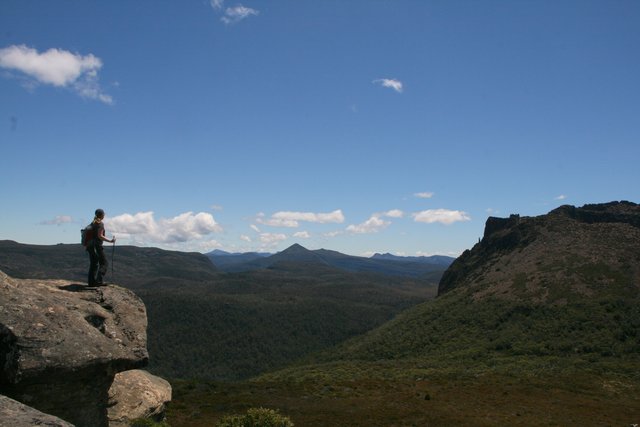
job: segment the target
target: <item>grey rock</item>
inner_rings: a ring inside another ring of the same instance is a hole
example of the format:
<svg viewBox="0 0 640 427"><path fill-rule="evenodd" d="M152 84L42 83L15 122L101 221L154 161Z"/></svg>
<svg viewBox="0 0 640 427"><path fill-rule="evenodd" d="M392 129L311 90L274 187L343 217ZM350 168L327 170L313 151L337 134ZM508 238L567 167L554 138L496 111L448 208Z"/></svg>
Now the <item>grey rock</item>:
<svg viewBox="0 0 640 427"><path fill-rule="evenodd" d="M110 427L126 427L130 425L130 421L141 418L151 419L158 422L164 420L167 403L171 401L172 393L171 385L165 380L142 370L129 370L117 374L109 392L110 400L108 414Z"/></svg>
<svg viewBox="0 0 640 427"><path fill-rule="evenodd" d="M44 412L57 416L78 426L104 427L108 425L107 412L108 392L116 373L145 366L149 360L146 345L147 310L141 300L129 290L113 285L91 289L65 280L13 279L0 271L0 393Z"/></svg>
<svg viewBox="0 0 640 427"><path fill-rule="evenodd" d="M43 413L33 408L16 401L5 396L0 395L0 427L26 427L37 426L60 427L74 427L73 425L54 416Z"/></svg>

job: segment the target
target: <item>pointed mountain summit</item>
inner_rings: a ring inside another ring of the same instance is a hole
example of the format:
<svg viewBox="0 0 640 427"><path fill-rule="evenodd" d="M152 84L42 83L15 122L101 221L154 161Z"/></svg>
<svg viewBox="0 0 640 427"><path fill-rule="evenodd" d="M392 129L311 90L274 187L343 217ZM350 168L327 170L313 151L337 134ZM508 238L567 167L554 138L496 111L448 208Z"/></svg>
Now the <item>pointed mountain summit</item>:
<svg viewBox="0 0 640 427"><path fill-rule="evenodd" d="M283 254L287 254L291 255L296 254L306 254L312 252L298 243L296 243L280 252Z"/></svg>

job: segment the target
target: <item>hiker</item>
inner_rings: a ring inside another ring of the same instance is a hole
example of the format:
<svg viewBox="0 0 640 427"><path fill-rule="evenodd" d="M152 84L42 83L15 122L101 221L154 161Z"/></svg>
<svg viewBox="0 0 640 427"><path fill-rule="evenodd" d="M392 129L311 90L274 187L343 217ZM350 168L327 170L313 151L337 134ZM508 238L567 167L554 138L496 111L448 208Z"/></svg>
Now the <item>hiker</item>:
<svg viewBox="0 0 640 427"><path fill-rule="evenodd" d="M108 270L108 262L103 250L103 242L115 243L116 239L114 238L110 240L105 237L105 230L103 222L105 214L102 209L97 209L95 212L95 216L93 221L90 226L92 230L92 238L88 243L86 247L90 257L90 267L88 277L88 286L104 286L103 278Z"/></svg>

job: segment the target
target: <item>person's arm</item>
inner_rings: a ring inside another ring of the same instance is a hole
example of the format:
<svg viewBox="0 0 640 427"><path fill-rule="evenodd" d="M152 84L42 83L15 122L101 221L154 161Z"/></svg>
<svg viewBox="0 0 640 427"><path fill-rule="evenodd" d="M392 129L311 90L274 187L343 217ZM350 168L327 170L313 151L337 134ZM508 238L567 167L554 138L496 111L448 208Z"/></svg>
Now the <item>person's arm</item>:
<svg viewBox="0 0 640 427"><path fill-rule="evenodd" d="M105 237L105 232L104 228L100 228L99 236L98 236L100 240L105 241L111 243L115 243L116 240L114 236L113 239L110 240Z"/></svg>

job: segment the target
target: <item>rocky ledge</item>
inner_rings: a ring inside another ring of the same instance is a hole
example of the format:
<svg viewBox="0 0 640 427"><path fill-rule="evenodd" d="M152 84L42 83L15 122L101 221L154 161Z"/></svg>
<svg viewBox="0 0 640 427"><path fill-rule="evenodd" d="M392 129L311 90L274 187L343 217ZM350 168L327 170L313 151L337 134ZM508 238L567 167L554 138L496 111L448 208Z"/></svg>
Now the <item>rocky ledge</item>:
<svg viewBox="0 0 640 427"><path fill-rule="evenodd" d="M626 201L616 201L608 203L585 205L581 207L565 205L553 210L547 214L534 217L523 217L514 214L507 218L488 217L483 238L470 250L465 251L448 269L441 278L438 291L439 296L454 289L484 282L512 283L517 275L535 277L538 282L547 280L551 283L562 282L569 283L573 278L568 277L572 271L576 274L574 287L583 289L594 286L594 280L586 280L604 268L611 275L615 273L620 277L628 277L631 283L638 283L636 277L640 278L638 259L640 236L640 204ZM550 276L564 273L563 280ZM579 274L579 267L589 269ZM535 280L528 280L530 288Z"/></svg>
<svg viewBox="0 0 640 427"><path fill-rule="evenodd" d="M116 373L145 366L148 360L146 337L147 318L144 304L132 291L113 285L92 289L80 284L61 280L31 280L13 279L0 271L0 393L47 414L53 415L78 426L105 427L109 425L107 411L109 404L109 391Z"/></svg>

